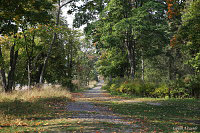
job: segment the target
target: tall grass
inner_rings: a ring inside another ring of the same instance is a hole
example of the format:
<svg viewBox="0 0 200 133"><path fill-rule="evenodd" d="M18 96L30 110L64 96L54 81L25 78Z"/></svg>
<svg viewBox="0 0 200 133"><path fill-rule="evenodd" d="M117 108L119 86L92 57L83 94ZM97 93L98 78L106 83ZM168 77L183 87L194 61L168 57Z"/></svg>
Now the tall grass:
<svg viewBox="0 0 200 133"><path fill-rule="evenodd" d="M66 89L61 87L51 86L46 86L44 87L38 88L34 88L30 90L13 91L12 93L3 93L5 92L0 93L0 102L6 101L9 100L13 100L20 99L18 100L28 101L39 98L46 98L59 97L63 97L69 99L71 98L71 96L70 92Z"/></svg>
<svg viewBox="0 0 200 133"><path fill-rule="evenodd" d="M31 90L14 91L11 93L0 93L0 127L4 127L9 126L11 129L14 125L15 126L21 122L22 123L27 123L25 124L31 125L32 121L28 120L34 118L40 119L43 119L47 117L56 117L54 111L55 113L55 111L54 107L63 106L67 105L67 101L71 99L71 95L69 91L66 89L61 87L55 86L44 86L46 87L38 88L34 88ZM20 122L16 122L16 121L20 121Z"/></svg>

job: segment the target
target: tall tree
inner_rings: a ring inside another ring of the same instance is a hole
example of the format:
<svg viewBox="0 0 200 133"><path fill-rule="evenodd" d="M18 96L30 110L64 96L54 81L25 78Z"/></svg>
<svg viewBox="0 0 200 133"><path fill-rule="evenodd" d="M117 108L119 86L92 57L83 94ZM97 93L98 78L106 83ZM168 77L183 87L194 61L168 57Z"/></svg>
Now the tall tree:
<svg viewBox="0 0 200 133"><path fill-rule="evenodd" d="M92 23L87 27L85 31L93 37L93 41L97 48L105 48L107 49L113 47L117 47L123 50L127 51L128 55L126 56L129 61L130 71L131 78L134 79L138 63L138 60L142 54L144 57L151 56L160 50L162 46L162 43L166 42L165 32L167 25L165 18L165 7L164 2L152 1L129 1L127 0L123 1L115 0L111 0L102 12L99 20L94 23Z"/></svg>
<svg viewBox="0 0 200 133"><path fill-rule="evenodd" d="M179 30L178 29L178 34L176 37L175 43L179 43L177 42L184 44L184 53L188 55L189 56L188 61L189 64L193 67L196 72L196 73L200 72L200 39L199 41L200 35L200 14L199 12L200 8L200 0L197 0L193 1L187 1L186 6L183 12L182 19L182 24Z"/></svg>
<svg viewBox="0 0 200 133"><path fill-rule="evenodd" d="M52 3L48 2L47 0L37 1L32 1L34 0L28 1L21 0L17 1L6 1L2 0L0 3L0 8L2 12L0 17L2 20L1 24L1 28L0 30L2 35L6 35L10 36L13 35L14 39L18 37L16 35L21 26L22 27L25 23L28 24L34 24L32 23L33 21L35 25L37 23L42 23L47 22L51 18L48 12L53 7ZM16 42L14 41L10 49L10 69L8 73L8 76L7 83L5 79L3 81L4 88L6 84L6 86L5 91L8 92L12 91L13 83L14 83L15 71L17 61L18 53L18 49L16 49ZM1 67L1 71L2 77L7 77L3 74L5 74L5 69L3 64L4 60L2 55L1 58L1 62L2 60ZM40 19L41 15L43 19ZM2 44L1 46L1 51L2 49Z"/></svg>
<svg viewBox="0 0 200 133"><path fill-rule="evenodd" d="M42 69L40 74L40 78L39 82L40 84L43 83L44 76L45 70L47 66L48 60L50 56L52 51L53 45L55 45L57 37L57 35L55 32L53 35L52 41L50 45L46 56L44 60ZM58 0L57 2L56 15L56 19L55 26L59 26L60 24L60 20L61 12L62 8L71 3L75 1L76 0L68 0L66 3L65 0L64 1Z"/></svg>

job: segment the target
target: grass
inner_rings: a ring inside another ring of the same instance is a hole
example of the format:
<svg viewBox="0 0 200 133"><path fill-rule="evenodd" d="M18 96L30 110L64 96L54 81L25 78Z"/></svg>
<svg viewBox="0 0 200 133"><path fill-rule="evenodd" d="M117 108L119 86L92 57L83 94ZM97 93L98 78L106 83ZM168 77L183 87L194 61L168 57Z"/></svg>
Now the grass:
<svg viewBox="0 0 200 133"><path fill-rule="evenodd" d="M61 124L56 127L52 127L51 129L52 131L58 127L59 127L60 131L63 132L61 131L67 132L65 131L72 132L98 132L96 133L105 132L120 132L122 130L127 128L127 126L126 125L116 124L115 124L108 122L92 121L83 120L81 121L75 121L68 123L70 122L64 121L65 125Z"/></svg>
<svg viewBox="0 0 200 133"><path fill-rule="evenodd" d="M15 91L12 93L6 94L8 93L0 93L0 132L4 133L11 132L9 133L20 132L38 132L61 131L83 131L83 129L86 131L102 130L107 124L103 123L95 123L97 122L92 123L87 121L83 121L71 119L67 117L73 115L73 112L68 112L65 107L68 101L71 101L71 93L65 89L57 86L46 86L45 88L35 89L28 91ZM96 82L91 82L89 87L95 86Z"/></svg>
<svg viewBox="0 0 200 133"><path fill-rule="evenodd" d="M12 93L9 94L5 93L0 93L0 132L14 132L35 131L42 131L47 130L47 125L52 124L58 123L62 121L62 119L57 119L59 118L65 113L62 108L71 98L71 96L69 92L65 89L64 88L48 86L48 87L37 89L36 88L32 90L28 91L16 91ZM57 122L54 121L57 120Z"/></svg>
<svg viewBox="0 0 200 133"><path fill-rule="evenodd" d="M200 132L200 100L190 99L158 99L158 100L147 98L147 100L143 100L146 98L142 98L142 102L130 103L113 103L106 105L109 106L116 113L118 113L122 115L125 115L140 121L140 123L143 123L144 127L143 126L144 132L151 132L155 131L162 132L175 132L176 130L179 132ZM148 100L152 103L158 103L158 102L162 105L152 105L148 104ZM136 101L140 101L136 98L135 99Z"/></svg>
<svg viewBox="0 0 200 133"><path fill-rule="evenodd" d="M119 132L125 129L129 129L124 125L104 122L92 121L87 121L76 119L71 119L66 116L72 116L74 112L69 112L63 107L66 107L66 103L71 100L71 96L69 92L64 89L55 87L47 87L40 89L34 89L30 91L20 91L14 92L10 94L0 93L0 132L38 132L61 131L66 131L71 132L75 131L80 132L102 132L106 131L115 132ZM134 131L139 129L139 131L144 132L155 132L153 131L162 132L182 132L200 132L200 100L190 99L165 99L161 98L157 99L153 98L147 98L129 97L126 99L131 99L135 101L135 103L111 102L103 102L103 105L107 106L113 110L116 113L120 114L122 117L125 116L134 120L132 124L140 125ZM160 103L161 105L157 106L148 104L149 103Z"/></svg>
<svg viewBox="0 0 200 133"><path fill-rule="evenodd" d="M161 132L200 132L200 100L198 99L184 99L154 98L140 97L132 95L119 93L111 91L110 90L110 94L115 96L134 101L135 102L129 103L124 103L119 101L103 103L111 108L115 113L116 113L127 116L136 120L140 120L140 123L143 123L143 128L144 132L152 132L156 131Z"/></svg>

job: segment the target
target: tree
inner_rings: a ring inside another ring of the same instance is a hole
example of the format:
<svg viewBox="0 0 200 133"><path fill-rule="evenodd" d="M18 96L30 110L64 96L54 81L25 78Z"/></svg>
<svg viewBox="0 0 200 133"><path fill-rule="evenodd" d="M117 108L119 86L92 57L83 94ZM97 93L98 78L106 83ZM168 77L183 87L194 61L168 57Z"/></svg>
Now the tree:
<svg viewBox="0 0 200 133"><path fill-rule="evenodd" d="M114 78L119 77L124 77L128 72L129 64L127 59L127 55L126 51L124 54L119 48L112 48L104 51L104 53L102 50L102 55L101 55L96 63L97 69L99 73L105 77L110 77Z"/></svg>
<svg viewBox="0 0 200 133"><path fill-rule="evenodd" d="M107 49L117 47L126 52L127 50L127 59L129 60L130 74L133 79L135 77L135 73L138 68L138 63L141 58L142 54L143 58L151 56L157 52L158 55L162 48L162 43L166 42L165 32L167 28L167 24L165 18L165 6L163 2L151 1L127 1L111 0L104 9L101 13L99 20L90 24L85 30L92 38L94 43L99 50L100 48Z"/></svg>
<svg viewBox="0 0 200 133"><path fill-rule="evenodd" d="M180 43L184 44L184 50L189 57L188 59L188 63L192 66L197 73L200 72L200 39L199 41L200 35L200 25L199 20L200 22L200 16L199 12L200 8L200 0L197 0L193 1L188 1L184 10L182 17L182 24L178 32L177 39Z"/></svg>
<svg viewBox="0 0 200 133"><path fill-rule="evenodd" d="M11 34L14 38L14 41L10 49L10 69L8 73L8 78L6 82L6 79L4 62L4 58L2 52L3 51L0 52L1 64L1 73L4 89L7 93L8 92L12 91L12 89L14 81L16 64L17 64L18 50L20 50L16 48L16 42L18 30L24 26L24 24L31 24L44 23L48 22L52 18L51 17L48 12L48 11L52 9L53 5L49 2L47 0L37 1L25 1L21 0L17 1L4 1L2 0L0 3L0 8L2 12L0 17L2 20L0 30L2 35L6 35L11 36ZM3 46L4 45L1 45L1 51ZM40 19L41 16L44 19Z"/></svg>
<svg viewBox="0 0 200 133"><path fill-rule="evenodd" d="M43 82L45 70L48 62L49 57L52 51L53 45L56 43L57 35L55 32L53 35L52 41L48 49L48 51L43 63L43 66L40 74L40 78L39 83L42 84ZM57 3L56 15L56 19L55 26L59 26L60 24L60 17L62 8L71 3L75 1L76 0L70 0L66 2L64 0L64 2L60 0L58 0Z"/></svg>

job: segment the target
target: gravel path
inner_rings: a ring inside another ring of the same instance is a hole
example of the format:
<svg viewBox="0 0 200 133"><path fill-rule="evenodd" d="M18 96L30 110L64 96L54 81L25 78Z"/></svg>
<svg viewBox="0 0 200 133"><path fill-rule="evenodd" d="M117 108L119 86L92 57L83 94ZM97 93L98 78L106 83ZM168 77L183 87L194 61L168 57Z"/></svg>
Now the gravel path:
<svg viewBox="0 0 200 133"><path fill-rule="evenodd" d="M69 117L67 118L87 121L100 122L109 122L113 124L121 124L125 125L129 127L129 129L126 129L122 132L133 132L133 130L131 129L135 128L139 127L139 126L135 124L131 124L133 120L128 119L120 116L119 115L112 112L109 108L100 106L96 104L95 105L95 101L118 101L119 99L114 98L108 94L105 90L101 90L102 84L104 83L98 83L97 87L94 88L90 90L84 91L86 92L81 93L81 95L75 95L74 100L74 102L69 103L67 106L67 110L73 113L72 114L71 116L67 116Z"/></svg>

